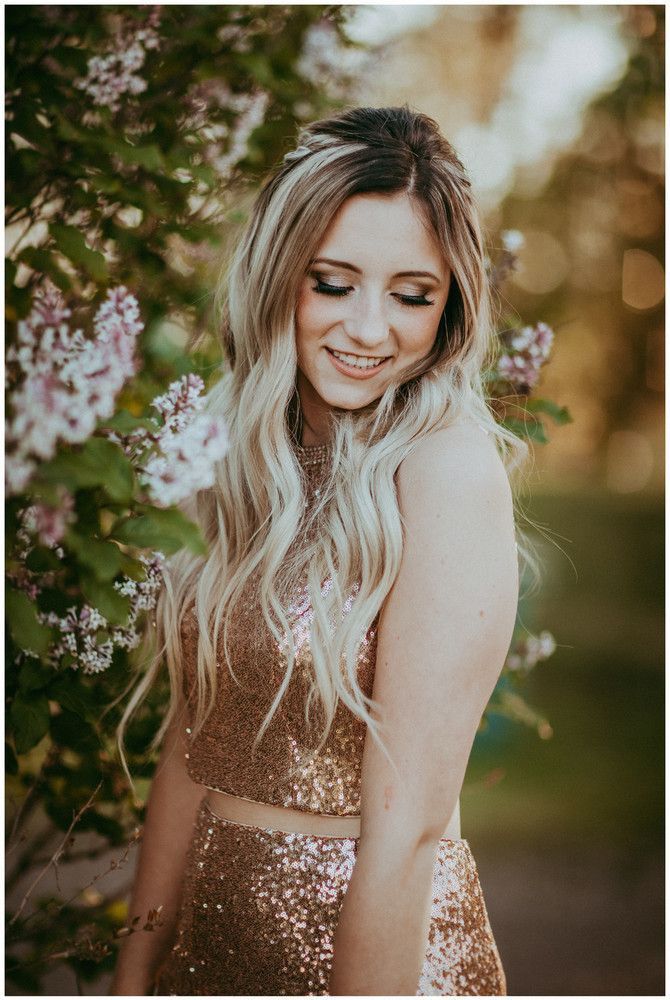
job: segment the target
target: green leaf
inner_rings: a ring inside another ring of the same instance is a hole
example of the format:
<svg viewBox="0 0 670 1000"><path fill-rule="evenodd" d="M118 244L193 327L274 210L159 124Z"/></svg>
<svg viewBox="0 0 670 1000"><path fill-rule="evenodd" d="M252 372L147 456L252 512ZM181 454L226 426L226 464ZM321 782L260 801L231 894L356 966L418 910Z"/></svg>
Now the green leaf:
<svg viewBox="0 0 670 1000"><path fill-rule="evenodd" d="M95 752L100 748L100 740L92 726L88 723L84 722L79 715L65 709L51 719L50 733L53 741L61 746L66 747L80 753Z"/></svg>
<svg viewBox="0 0 670 1000"><path fill-rule="evenodd" d="M37 272L48 275L62 291L68 291L72 286L70 279L61 269L53 253L46 249L31 246L25 248L19 253L17 260L22 262Z"/></svg>
<svg viewBox="0 0 670 1000"><path fill-rule="evenodd" d="M64 708L83 719L88 719L92 718L93 702L89 690L83 687L78 681L78 675L72 670L67 673L58 675L53 679L48 692L50 699L57 702Z"/></svg>
<svg viewBox="0 0 670 1000"><path fill-rule="evenodd" d="M139 428L144 428L155 432L157 429L157 423L150 417L136 417L126 410L121 409L108 420L104 420L104 427L115 431L123 435L127 434Z"/></svg>
<svg viewBox="0 0 670 1000"><path fill-rule="evenodd" d="M84 445L80 451L63 452L40 467L39 477L48 482L61 482L73 492L81 488L100 486L104 488L112 500L121 503L129 503L132 499L134 487L134 476L131 464L117 444L104 438L92 437Z"/></svg>
<svg viewBox="0 0 670 1000"><path fill-rule="evenodd" d="M561 406L550 400L538 398L528 400L527 407L529 411L546 413L559 425L574 422L566 406Z"/></svg>
<svg viewBox="0 0 670 1000"><path fill-rule="evenodd" d="M41 573L58 570L62 568L62 563L55 551L47 546L38 544L31 549L25 560L26 567L33 572Z"/></svg>
<svg viewBox="0 0 670 1000"><path fill-rule="evenodd" d="M46 666L39 661L31 658L22 664L19 675L19 690L24 694L45 688L53 678L54 672L53 667Z"/></svg>
<svg viewBox="0 0 670 1000"><path fill-rule="evenodd" d="M112 580L121 570L124 556L118 546L112 543L78 535L73 531L69 531L64 538L65 545L75 553L79 563L92 570L97 580L102 581Z"/></svg>
<svg viewBox="0 0 670 1000"><path fill-rule="evenodd" d="M28 316L32 307L32 292L30 286L20 287L13 285L6 285L6 319L10 321L24 318Z"/></svg>
<svg viewBox="0 0 670 1000"><path fill-rule="evenodd" d="M185 515L176 507L166 509L148 509L138 517L129 518L112 527L111 535L119 541L140 548L158 549L166 554L171 554L186 546L197 555L206 555L207 547L197 526L187 519Z"/></svg>
<svg viewBox="0 0 670 1000"><path fill-rule="evenodd" d="M13 701L10 710L10 717L12 725L17 754L24 754L34 747L46 734L49 729L50 716L48 699L43 693L26 695L18 694Z"/></svg>
<svg viewBox="0 0 670 1000"><path fill-rule="evenodd" d="M106 149L116 155L125 163L129 165L139 165L151 172L165 172L167 168L163 155L157 145L153 144L145 146L133 146L124 141L114 140L103 143Z"/></svg>
<svg viewBox="0 0 670 1000"><path fill-rule="evenodd" d="M18 772L18 762L13 749L9 743L5 742L5 770L8 775L16 775Z"/></svg>
<svg viewBox="0 0 670 1000"><path fill-rule="evenodd" d="M53 238L59 250L75 264L83 267L93 280L99 283L105 283L108 279L108 272L107 263L103 254L93 250L87 246L82 232L74 226L51 222L49 226L49 233Z"/></svg>
<svg viewBox="0 0 670 1000"><path fill-rule="evenodd" d="M52 630L38 621L35 606L24 593L7 588L5 598L6 615L10 632L15 643L23 650L32 652L38 656L46 652L53 638Z"/></svg>
<svg viewBox="0 0 670 1000"><path fill-rule="evenodd" d="M81 584L82 592L88 603L99 610L102 615L112 624L121 626L127 624L130 605L129 598L121 594L108 582L101 582L88 573L82 575Z"/></svg>
<svg viewBox="0 0 670 1000"><path fill-rule="evenodd" d="M520 437L525 437L543 444L548 442L542 423L538 420L533 420L525 421L509 418L502 421L502 425Z"/></svg>

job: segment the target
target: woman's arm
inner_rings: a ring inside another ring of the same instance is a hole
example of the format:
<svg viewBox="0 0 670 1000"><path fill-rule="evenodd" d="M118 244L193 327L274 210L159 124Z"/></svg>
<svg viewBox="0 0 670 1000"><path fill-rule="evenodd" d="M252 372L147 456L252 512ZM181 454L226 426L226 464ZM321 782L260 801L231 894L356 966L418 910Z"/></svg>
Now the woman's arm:
<svg viewBox="0 0 670 1000"><path fill-rule="evenodd" d="M374 695L383 713L382 736L399 771L397 776L371 736L366 737L362 773L361 834L357 859L343 904L334 941L334 959L329 987L331 995L414 995L418 987L429 933L433 868L439 842L456 805L479 721L500 673L512 637L518 597L518 572L511 491L505 470L492 440L470 421L445 428L421 442L400 467L398 475L399 505L406 529L401 569L380 616Z"/></svg>
<svg viewBox="0 0 670 1000"><path fill-rule="evenodd" d="M155 976L171 945L175 929L184 864L198 808L205 792L203 786L196 784L187 773L184 754L186 749L183 733L183 716L181 711L167 731L154 777L148 802L140 854L129 911L129 923L136 915L142 918L139 924L141 929L149 911L162 905L161 917L164 925L149 932L139 930L123 939L110 995L147 995L152 991Z"/></svg>

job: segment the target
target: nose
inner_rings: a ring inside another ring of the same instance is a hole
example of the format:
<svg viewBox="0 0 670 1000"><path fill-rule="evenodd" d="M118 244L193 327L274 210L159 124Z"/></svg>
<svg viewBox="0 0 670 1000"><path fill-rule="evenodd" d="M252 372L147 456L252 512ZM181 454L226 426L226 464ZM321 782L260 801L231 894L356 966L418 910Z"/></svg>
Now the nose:
<svg viewBox="0 0 670 1000"><path fill-rule="evenodd" d="M345 330L349 338L367 352L383 354L382 348L389 348L390 331L384 295L370 292L352 303L351 310L345 322Z"/></svg>

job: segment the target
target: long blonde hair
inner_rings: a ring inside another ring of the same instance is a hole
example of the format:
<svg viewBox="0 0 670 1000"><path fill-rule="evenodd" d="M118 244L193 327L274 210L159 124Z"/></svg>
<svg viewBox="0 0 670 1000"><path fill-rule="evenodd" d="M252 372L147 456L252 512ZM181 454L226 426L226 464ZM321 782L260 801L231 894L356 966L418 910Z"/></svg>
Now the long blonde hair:
<svg viewBox="0 0 670 1000"><path fill-rule="evenodd" d="M313 616L311 643L314 676L304 712L307 723L316 698L325 723L319 747L326 740L339 699L368 726L384 750L371 709L378 707L359 687L356 670L357 646L376 617L398 574L404 541L394 478L401 462L421 438L463 416L472 417L493 435L509 476L524 463L529 446L498 422L489 407L482 375L495 350L491 300L479 214L462 163L433 120L406 107L354 108L301 129L297 154L288 157L262 188L217 297L222 311L223 348L228 362L221 378L208 395L207 408L229 426L230 449L218 466L215 486L195 495L186 511L200 526L210 549L205 557L181 550L169 562L155 617L157 644L150 663L127 706L119 729L121 738L127 721L167 662L173 696L153 746L158 746L176 711L183 684L181 628L185 611L194 609L199 633L193 703L195 736L216 700L218 655L231 670L228 638L231 615L251 573L258 572L261 611L268 629L287 651L287 671L255 740L261 739L290 683L296 654L282 588L305 563ZM380 399L360 410L339 412L332 424L332 464L318 501L308 515L319 522L315 541L292 560L289 551L304 519L304 477L294 449L299 409L294 315L300 284L335 213L347 198L364 192L409 194L429 221L453 275L449 296L430 354L387 387ZM519 554L533 562L517 523ZM333 585L323 593L322 582L328 577Z"/></svg>

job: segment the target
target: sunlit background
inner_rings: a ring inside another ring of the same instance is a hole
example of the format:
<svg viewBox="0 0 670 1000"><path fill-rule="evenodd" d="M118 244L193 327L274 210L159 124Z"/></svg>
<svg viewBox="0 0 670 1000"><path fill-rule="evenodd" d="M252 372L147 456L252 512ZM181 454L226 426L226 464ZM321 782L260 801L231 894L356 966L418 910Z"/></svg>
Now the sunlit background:
<svg viewBox="0 0 670 1000"><path fill-rule="evenodd" d="M545 320L556 332L553 353L536 392L568 407L575 421L563 427L548 426L549 445L537 445L526 502L545 576L540 591L521 602L522 620L532 632L548 627L559 645L554 655L530 674L525 694L549 719L554 736L546 740L503 721L477 741L462 799L463 831L475 854L512 994L662 994L663 980L663 580L664 196L663 6L404 6L352 6L349 33L375 50L348 56L358 79L350 100L375 105L406 103L436 118L469 170L494 250L502 229L519 229L525 237L519 268L503 286L505 304L526 324Z"/></svg>

